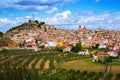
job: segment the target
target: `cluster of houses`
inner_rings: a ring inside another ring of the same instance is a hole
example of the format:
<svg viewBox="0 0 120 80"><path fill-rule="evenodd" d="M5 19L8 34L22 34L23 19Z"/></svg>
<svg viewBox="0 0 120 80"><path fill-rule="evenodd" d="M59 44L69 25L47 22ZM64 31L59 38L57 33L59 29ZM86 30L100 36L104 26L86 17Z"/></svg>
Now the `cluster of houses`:
<svg viewBox="0 0 120 80"><path fill-rule="evenodd" d="M96 46L96 44L100 45L98 47L99 49L104 48L108 48L112 50L109 53L109 55L113 56L117 56L118 55L113 55L114 53L118 53L118 51L120 48L120 31L108 30L102 29L92 30L88 30L85 26L83 27L79 26L78 30L68 30L55 28L54 26L50 25L46 25L45 31L43 26L41 29L37 29L37 33L34 29L32 30L22 30L21 32L13 34L12 37L10 34L11 39L17 43L25 42L25 46L30 47L38 46L39 47L43 46L46 47L51 47L60 46L64 47L64 51L70 51L72 47L73 46L79 41L81 41L83 49L84 48L90 48L94 46ZM89 51L87 50L84 51L79 53L80 54L89 54Z"/></svg>

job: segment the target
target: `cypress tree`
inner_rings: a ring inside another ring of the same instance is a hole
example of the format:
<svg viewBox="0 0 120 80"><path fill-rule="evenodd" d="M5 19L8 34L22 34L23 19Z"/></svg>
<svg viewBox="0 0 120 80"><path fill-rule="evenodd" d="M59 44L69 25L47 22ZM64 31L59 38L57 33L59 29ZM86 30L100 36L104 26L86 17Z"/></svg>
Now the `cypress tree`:
<svg viewBox="0 0 120 80"><path fill-rule="evenodd" d="M75 52L78 52L82 50L82 46L80 41L76 44L75 48Z"/></svg>

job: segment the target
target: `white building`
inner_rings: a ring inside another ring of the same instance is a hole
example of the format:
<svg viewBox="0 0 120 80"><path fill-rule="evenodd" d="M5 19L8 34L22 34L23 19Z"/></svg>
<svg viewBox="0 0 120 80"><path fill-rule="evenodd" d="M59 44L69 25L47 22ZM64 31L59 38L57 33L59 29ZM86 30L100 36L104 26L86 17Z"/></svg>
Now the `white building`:
<svg viewBox="0 0 120 80"><path fill-rule="evenodd" d="M89 55L89 52L87 48L85 51L80 51L79 54L82 55Z"/></svg>
<svg viewBox="0 0 120 80"><path fill-rule="evenodd" d="M118 50L113 50L109 52L108 51L109 56L116 57L118 56Z"/></svg>
<svg viewBox="0 0 120 80"><path fill-rule="evenodd" d="M98 62L99 58L97 57L99 56L93 55L93 60L91 61L96 62Z"/></svg>
<svg viewBox="0 0 120 80"><path fill-rule="evenodd" d="M55 47L57 44L57 42L49 41L47 41L48 46L53 47Z"/></svg>
<svg viewBox="0 0 120 80"><path fill-rule="evenodd" d="M102 48L106 49L108 47L106 45L100 44L101 45L97 48L101 49Z"/></svg>

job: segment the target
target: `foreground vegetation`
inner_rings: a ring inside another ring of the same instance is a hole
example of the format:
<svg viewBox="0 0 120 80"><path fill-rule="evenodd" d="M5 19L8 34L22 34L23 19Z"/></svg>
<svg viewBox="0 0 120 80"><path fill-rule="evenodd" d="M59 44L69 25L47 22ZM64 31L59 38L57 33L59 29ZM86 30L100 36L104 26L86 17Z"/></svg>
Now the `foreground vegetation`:
<svg viewBox="0 0 120 80"><path fill-rule="evenodd" d="M32 50L2 50L0 53L0 80L89 80L99 80L103 79L103 75L104 75L103 71L100 71L96 72L95 70L91 71L89 71L86 69L81 70L71 69L62 69L62 67L58 67L61 65L67 62L76 61L77 64L79 65L77 61L75 60L82 61L83 59L87 59L91 56L85 56L77 54L65 53L59 53L55 51L49 51L49 53L46 53L46 51L41 51L35 52ZM105 78L109 80L119 80L120 78L120 74L119 72L115 74L111 73L106 74L106 76ZM70 67L74 66L72 65L68 66ZM81 67L81 64L80 66L77 67ZM85 64L86 63L82 64L85 65ZM113 77L114 75L114 79ZM89 66L88 67L89 69Z"/></svg>
<svg viewBox="0 0 120 80"><path fill-rule="evenodd" d="M32 69L22 68L23 67L15 69L8 68L2 72L0 72L0 79L3 80L10 80L8 79L13 80L102 80L103 78L103 72L96 72L90 71L92 72L85 71L81 71L83 72L79 71L71 70L68 71L64 69L59 69L59 68L52 70L47 69L49 70L43 70L39 71L36 69ZM108 75L107 73L106 79L109 80L115 80L113 79L118 80L120 79L120 73L118 73L116 74L114 79L113 78L112 79L113 75L114 74L110 73Z"/></svg>

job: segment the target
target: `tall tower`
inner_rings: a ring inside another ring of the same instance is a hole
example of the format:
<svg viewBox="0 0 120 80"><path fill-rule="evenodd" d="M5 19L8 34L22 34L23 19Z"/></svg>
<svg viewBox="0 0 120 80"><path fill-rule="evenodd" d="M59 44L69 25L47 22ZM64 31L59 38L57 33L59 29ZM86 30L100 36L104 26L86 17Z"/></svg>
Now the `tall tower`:
<svg viewBox="0 0 120 80"><path fill-rule="evenodd" d="M79 25L78 32L82 31L82 29L81 25Z"/></svg>
<svg viewBox="0 0 120 80"><path fill-rule="evenodd" d="M34 11L32 14L33 22L34 20Z"/></svg>

